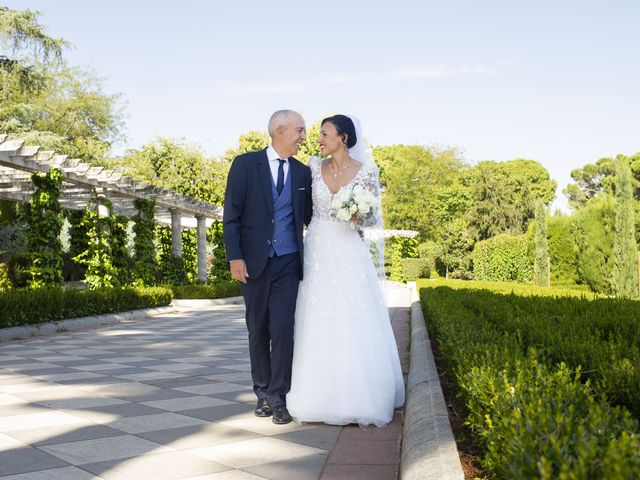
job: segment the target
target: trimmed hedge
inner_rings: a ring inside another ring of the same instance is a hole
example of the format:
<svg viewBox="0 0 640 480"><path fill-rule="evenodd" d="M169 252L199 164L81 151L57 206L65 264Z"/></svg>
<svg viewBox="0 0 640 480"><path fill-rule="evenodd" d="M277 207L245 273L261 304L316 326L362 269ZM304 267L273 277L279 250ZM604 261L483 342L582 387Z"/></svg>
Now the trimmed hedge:
<svg viewBox="0 0 640 480"><path fill-rule="evenodd" d="M176 286L171 287L175 299L209 299L224 298L236 296L240 296L242 293L240 283L233 281L231 282L222 282L209 285L198 285Z"/></svg>
<svg viewBox="0 0 640 480"><path fill-rule="evenodd" d="M157 287L104 288L92 290L65 289L57 287L32 290L22 289L13 289L0 294L0 327L8 327L96 315L169 305L172 299L172 293L169 288Z"/></svg>
<svg viewBox="0 0 640 480"><path fill-rule="evenodd" d="M477 280L531 282L533 271L533 262L529 255L529 245L525 235L515 236L501 234L486 240L476 243L473 252L473 271Z"/></svg>
<svg viewBox="0 0 640 480"><path fill-rule="evenodd" d="M430 278L431 273L430 266L432 260L428 258L404 258L399 260L402 266L402 273L403 281L410 281L418 279L425 279Z"/></svg>
<svg viewBox="0 0 640 480"><path fill-rule="evenodd" d="M598 298L589 300L575 291L518 286L527 296L485 290L490 284L479 282L430 281L418 283L426 321L468 410L467 423L478 440L485 448L483 463L495 478L587 479L613 479L640 478L640 425L640 302ZM499 291L508 292L508 285L497 284Z"/></svg>

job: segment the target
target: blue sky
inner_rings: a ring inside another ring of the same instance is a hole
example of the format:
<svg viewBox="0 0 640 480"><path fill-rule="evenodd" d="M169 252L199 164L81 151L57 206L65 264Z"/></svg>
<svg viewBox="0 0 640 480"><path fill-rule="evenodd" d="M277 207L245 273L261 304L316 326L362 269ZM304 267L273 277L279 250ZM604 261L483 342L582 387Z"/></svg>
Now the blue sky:
<svg viewBox="0 0 640 480"><path fill-rule="evenodd" d="M5 0L1 4L11 8L43 10L40 20L53 36L63 36L75 46L65 55L72 64L90 66L105 79L105 91L124 94L127 142L117 148L138 147L160 135L184 138L214 156L235 145L239 135L251 129L265 130L268 117L275 109L290 108L303 112L308 124L336 111L358 115L372 145L409 144L456 146L470 162L527 158L541 162L559 184L554 207L567 208L562 189L570 180L570 171L604 156L640 152L640 1L579 1L350 1L169 1Z"/></svg>

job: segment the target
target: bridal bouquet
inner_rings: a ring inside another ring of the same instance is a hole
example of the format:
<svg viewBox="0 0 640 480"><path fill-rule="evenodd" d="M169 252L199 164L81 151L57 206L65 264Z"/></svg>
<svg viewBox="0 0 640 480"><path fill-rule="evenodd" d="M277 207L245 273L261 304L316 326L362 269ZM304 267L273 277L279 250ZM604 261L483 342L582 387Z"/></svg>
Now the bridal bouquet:
<svg viewBox="0 0 640 480"><path fill-rule="evenodd" d="M379 199L372 193L360 185L355 184L353 187L342 189L335 194L331 202L331 216L345 222L356 220L358 224L365 226L373 222L368 222L370 219L375 218L377 211L380 207Z"/></svg>

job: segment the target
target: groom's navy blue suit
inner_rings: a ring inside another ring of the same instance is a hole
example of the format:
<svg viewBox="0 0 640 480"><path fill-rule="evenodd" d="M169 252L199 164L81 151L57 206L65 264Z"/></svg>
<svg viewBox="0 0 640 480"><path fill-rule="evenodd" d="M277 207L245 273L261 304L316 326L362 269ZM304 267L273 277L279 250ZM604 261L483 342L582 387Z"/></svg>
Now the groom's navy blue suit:
<svg viewBox="0 0 640 480"><path fill-rule="evenodd" d="M311 174L309 168L291 156L288 160L289 171L282 192L278 194L270 169L266 149L241 155L234 159L228 175L224 207L224 241L228 260L244 259L249 277L246 284L242 284L246 310L246 322L249 334L251 369L255 392L258 398L266 398L273 407L285 404L285 395L290 389L295 307L299 282L303 275L303 226L309 224L312 212L311 191Z"/></svg>

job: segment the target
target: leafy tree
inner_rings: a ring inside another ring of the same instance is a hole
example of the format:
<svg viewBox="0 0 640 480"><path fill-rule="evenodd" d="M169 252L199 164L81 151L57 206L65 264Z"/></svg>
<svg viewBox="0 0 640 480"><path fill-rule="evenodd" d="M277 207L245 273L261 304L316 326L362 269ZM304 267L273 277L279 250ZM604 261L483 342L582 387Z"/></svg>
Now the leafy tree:
<svg viewBox="0 0 640 480"><path fill-rule="evenodd" d="M395 145L373 148L373 155L380 169L380 178L383 189L383 204L386 228L416 230L425 238L435 238L438 214L434 198L445 187L453 185L459 173L465 165L457 149L445 149L434 147Z"/></svg>
<svg viewBox="0 0 640 480"><path fill-rule="evenodd" d="M197 148L179 140L168 138L159 138L137 150L129 150L127 155L117 162L126 172L135 178L146 181L156 186L164 188L214 204L221 205L224 197L224 191L229 165L226 161L218 161L209 159Z"/></svg>
<svg viewBox="0 0 640 480"><path fill-rule="evenodd" d="M548 218L549 255L551 260L551 281L555 284L575 284L578 280L576 259L576 255L572 230L572 217L564 215L555 215Z"/></svg>
<svg viewBox="0 0 640 480"><path fill-rule="evenodd" d="M631 175L631 171L624 157L620 156L616 159L615 192L615 248L614 281L615 293L617 297L630 298L636 298L638 294L637 249L635 237L635 230Z"/></svg>
<svg viewBox="0 0 640 480"><path fill-rule="evenodd" d="M571 172L571 176L575 182L567 186L564 191L565 194L568 198L569 204L574 208L579 208L585 206L588 201L593 198L601 192L613 194L616 170L616 158L620 159L630 167L632 175L632 184L633 196L636 200L640 200L640 152L630 156L619 155L615 158L609 157L601 158L594 164L588 164Z"/></svg>
<svg viewBox="0 0 640 480"><path fill-rule="evenodd" d="M234 158L241 154L264 149L270 144L270 138L267 132L252 130L239 136L238 145L236 148L230 148L223 154L222 159L228 163L232 162Z"/></svg>
<svg viewBox="0 0 640 480"><path fill-rule="evenodd" d="M445 277L450 278L460 278L467 279L471 278L472 250L473 242L469 234L468 223L466 219L462 217L457 217L445 223L439 231L440 246L442 246L441 255L439 259L445 268Z"/></svg>
<svg viewBox="0 0 640 480"><path fill-rule="evenodd" d="M471 190L471 206L467 212L467 217L472 235L475 240L484 240L502 233L517 235L526 232L528 222L534 218L535 200L540 199L547 205L553 200L557 183L551 179L547 170L536 161L522 159L518 159L505 162L484 161L464 172L460 182Z"/></svg>
<svg viewBox="0 0 640 480"><path fill-rule="evenodd" d="M595 292L613 295L614 289L613 270L614 260L615 214L615 203L611 195L599 195L587 203L585 207L577 210L573 216L572 227L572 235L574 240L579 283L587 284Z"/></svg>
<svg viewBox="0 0 640 480"><path fill-rule="evenodd" d="M102 81L91 72L69 67L62 57L64 49L70 44L62 39L48 36L43 26L38 23L39 12L29 10L19 11L0 6L0 42L6 46L10 56L0 56L0 131L25 139L28 143L35 144L93 163L104 164L109 145L119 137L122 126L122 115L117 103L120 96L102 94Z"/></svg>

